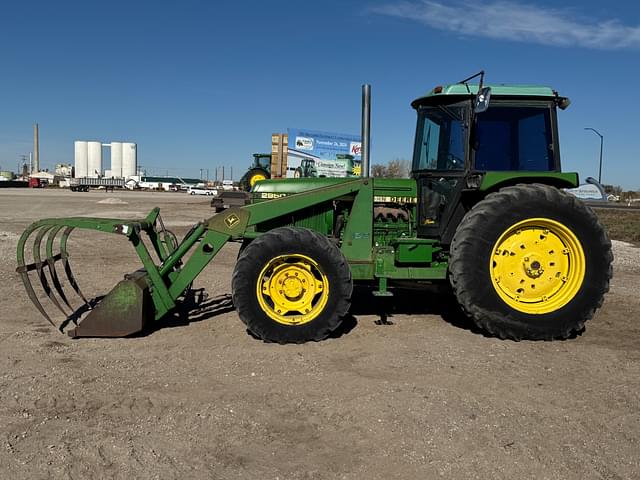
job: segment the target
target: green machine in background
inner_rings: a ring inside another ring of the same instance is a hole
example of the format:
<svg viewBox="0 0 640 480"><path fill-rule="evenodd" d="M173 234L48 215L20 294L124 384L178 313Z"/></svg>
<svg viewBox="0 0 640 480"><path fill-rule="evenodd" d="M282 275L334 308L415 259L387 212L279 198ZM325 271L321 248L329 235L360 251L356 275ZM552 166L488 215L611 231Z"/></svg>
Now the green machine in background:
<svg viewBox="0 0 640 480"><path fill-rule="evenodd" d="M240 179L239 184L241 189L245 191L251 191L255 184L259 181L271 178L271 154L253 153L253 162L251 166Z"/></svg>
<svg viewBox="0 0 640 480"><path fill-rule="evenodd" d="M467 83L476 76L454 85L437 87L411 104L418 114L411 179L355 178L312 178L267 180L255 184L250 205L228 210L194 226L180 242L164 228L157 209L141 221L79 218L41 220L25 230L18 244L18 268L32 301L54 325L39 299L43 292L70 320L79 324L68 332L73 336L119 336L137 333L147 320L162 318L182 300L199 274L229 240L244 242L232 278L233 300L239 316L253 334L267 341L285 343L324 339L338 327L349 310L354 283L371 284L375 295L392 297L395 284L447 282L465 313L487 333L516 340L565 338L579 330L601 305L611 277L612 246L592 210L561 189L578 185L578 174L561 172L557 119L557 109L567 108L569 101L549 88L536 86L483 86L483 73L478 86ZM84 298L72 274L66 240L74 229L90 229L127 236L139 255L143 269L125 278L99 304ZM79 307L64 294L63 283L71 286L83 302ZM363 135L363 173L368 173L368 135ZM34 290L29 277L34 272L43 286ZM56 265L62 264L66 280L57 274ZM25 248L30 237L34 248ZM150 250L160 259L154 263Z"/></svg>

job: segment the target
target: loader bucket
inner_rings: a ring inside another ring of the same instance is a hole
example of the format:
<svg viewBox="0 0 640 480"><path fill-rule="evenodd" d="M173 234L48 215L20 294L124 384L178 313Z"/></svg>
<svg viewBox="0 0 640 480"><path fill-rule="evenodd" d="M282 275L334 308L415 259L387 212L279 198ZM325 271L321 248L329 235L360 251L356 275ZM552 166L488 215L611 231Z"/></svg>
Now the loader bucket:
<svg viewBox="0 0 640 480"><path fill-rule="evenodd" d="M35 222L25 230L19 240L17 248L17 272L21 277L28 296L45 319L56 328L72 337L119 337L131 335L142 330L149 319L161 316L175 306L159 273L139 233L145 231L161 261L165 261L177 246L176 236L164 228L158 210L154 209L144 220L129 220L82 218L48 219ZM77 229L88 229L127 236L139 255L143 268L128 275L104 297L90 299L82 292L73 273L67 248L69 236ZM47 310L41 300L45 296L62 315L64 320L58 321L55 314ZM179 270L179 260L173 260L177 266L165 269L167 281ZM152 298L152 285L156 294L159 298ZM149 271L153 272L153 280L150 279ZM76 297L69 294L75 291ZM38 281L32 282L35 277Z"/></svg>
<svg viewBox="0 0 640 480"><path fill-rule="evenodd" d="M150 315L150 297L145 272L141 271L127 276L112 289L82 321L79 325L67 331L68 335L73 338L82 337L124 337L142 331Z"/></svg>

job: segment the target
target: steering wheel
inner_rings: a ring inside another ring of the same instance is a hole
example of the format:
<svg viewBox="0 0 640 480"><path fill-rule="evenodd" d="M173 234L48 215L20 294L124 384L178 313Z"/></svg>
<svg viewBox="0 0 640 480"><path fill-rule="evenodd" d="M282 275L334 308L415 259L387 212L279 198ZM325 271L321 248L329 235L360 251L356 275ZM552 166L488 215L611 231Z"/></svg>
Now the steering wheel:
<svg viewBox="0 0 640 480"><path fill-rule="evenodd" d="M464 160L463 160L456 156L450 153L447 153L446 160L446 169L449 170L458 170L463 169L464 165Z"/></svg>

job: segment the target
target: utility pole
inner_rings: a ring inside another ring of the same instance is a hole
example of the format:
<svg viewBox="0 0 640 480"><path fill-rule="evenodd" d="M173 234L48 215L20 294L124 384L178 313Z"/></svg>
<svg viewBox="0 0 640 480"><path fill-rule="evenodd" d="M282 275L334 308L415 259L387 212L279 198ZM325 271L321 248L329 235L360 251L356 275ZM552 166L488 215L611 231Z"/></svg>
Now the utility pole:
<svg viewBox="0 0 640 480"><path fill-rule="evenodd" d="M35 123L33 127L34 127L34 149L33 166L36 172L36 173L40 171L39 152L39 132L38 123Z"/></svg>
<svg viewBox="0 0 640 480"><path fill-rule="evenodd" d="M600 137L600 151L599 164L598 183L602 184L601 183L602 166L603 146L603 135L601 135L598 131L593 128L589 127L585 127L584 129L593 131L594 133Z"/></svg>
<svg viewBox="0 0 640 480"><path fill-rule="evenodd" d="M29 161L29 169L27 170L27 174L31 174L31 154L28 155L24 154L19 156L21 160L19 163L18 172L19 175L23 175L24 173L25 168L27 164L27 161Z"/></svg>

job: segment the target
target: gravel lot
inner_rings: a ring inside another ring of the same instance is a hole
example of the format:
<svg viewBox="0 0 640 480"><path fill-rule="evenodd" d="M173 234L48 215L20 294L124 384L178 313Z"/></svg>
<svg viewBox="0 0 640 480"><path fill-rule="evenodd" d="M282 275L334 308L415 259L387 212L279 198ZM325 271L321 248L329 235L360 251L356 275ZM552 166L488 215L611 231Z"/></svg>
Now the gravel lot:
<svg viewBox="0 0 640 480"><path fill-rule="evenodd" d="M194 287L207 289L210 299L187 319L173 318L137 338L71 340L51 328L28 300L15 269L15 248L18 236L29 223L42 217L82 215L114 217L143 217L154 206L160 206L167 225L182 236L191 224L212 214L206 198L166 193L89 193L0 189L0 478L37 478L378 479L469 478L490 479L640 479L640 248L614 241L615 275L604 306L578 337L562 342L513 342L484 337L453 312L437 291L403 293L388 325L376 324L379 309L366 292L360 292L349 325L335 337L319 343L280 346L256 340L246 333L230 302L230 279L238 247L230 243L202 274ZM89 295L104 293L126 273L137 268L135 253L126 240L110 236L72 236L70 252L81 284Z"/></svg>

